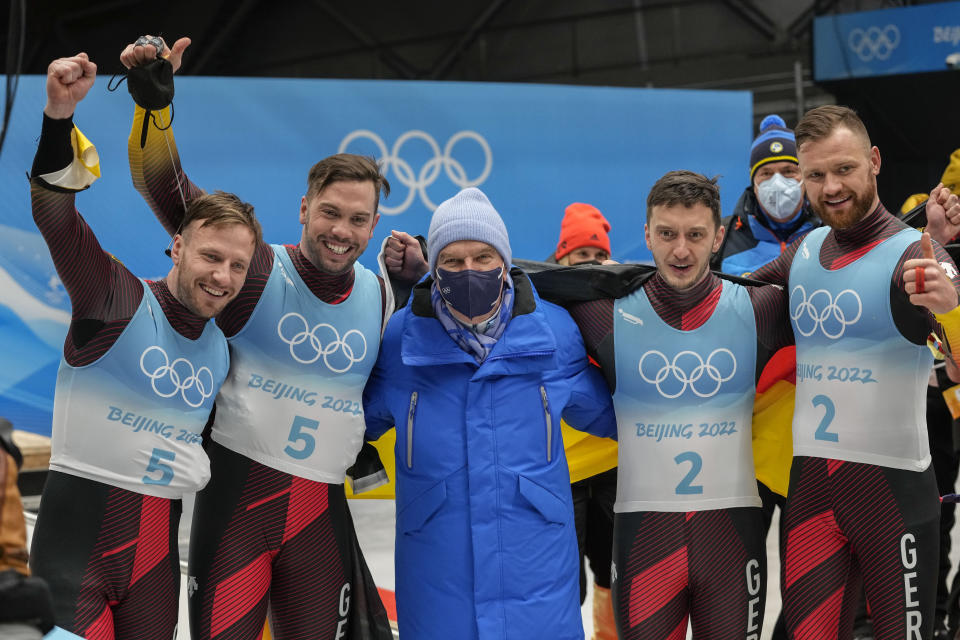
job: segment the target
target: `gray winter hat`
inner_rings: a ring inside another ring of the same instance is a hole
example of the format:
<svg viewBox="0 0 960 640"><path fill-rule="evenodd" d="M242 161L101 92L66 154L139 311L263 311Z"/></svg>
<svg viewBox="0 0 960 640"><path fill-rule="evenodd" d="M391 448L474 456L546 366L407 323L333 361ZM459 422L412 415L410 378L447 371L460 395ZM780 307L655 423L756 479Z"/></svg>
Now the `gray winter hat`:
<svg viewBox="0 0 960 640"><path fill-rule="evenodd" d="M477 188L471 187L462 190L451 198L441 203L434 212L429 228L427 242L429 266L431 273L435 271L437 258L441 250L452 242L463 240L471 240L484 242L494 247L503 259L506 266L510 268L512 256L507 230L500 216L484 193Z"/></svg>

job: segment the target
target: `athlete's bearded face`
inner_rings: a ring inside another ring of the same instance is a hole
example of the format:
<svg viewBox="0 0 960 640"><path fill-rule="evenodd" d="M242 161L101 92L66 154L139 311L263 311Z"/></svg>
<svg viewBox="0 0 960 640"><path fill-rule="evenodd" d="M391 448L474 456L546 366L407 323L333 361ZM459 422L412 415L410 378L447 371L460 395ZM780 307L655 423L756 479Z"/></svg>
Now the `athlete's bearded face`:
<svg viewBox="0 0 960 640"><path fill-rule="evenodd" d="M314 266L322 271L333 274L341 273L351 268L366 248L379 218L376 212L376 191L372 181L336 181L311 197L303 196L300 209L300 221L303 226L301 242L301 251Z"/></svg>
<svg viewBox="0 0 960 640"><path fill-rule="evenodd" d="M844 230L857 223L878 206L876 179L880 169L880 154L876 146L870 147L867 140L844 127L837 127L828 137L804 142L797 151L807 197L816 213L826 224L835 229Z"/></svg>
<svg viewBox="0 0 960 640"><path fill-rule="evenodd" d="M701 282L707 275L711 254L719 250L725 230L715 224L712 210L704 204L698 203L689 208L681 204L674 206L657 205L653 207L645 231L647 247L651 250L658 271L667 284L678 290L685 290Z"/></svg>
<svg viewBox="0 0 960 640"><path fill-rule="evenodd" d="M168 276L168 285L173 295L194 314L206 318L214 317L238 294L245 280L255 247L255 237L253 231L245 225L232 223L228 224L201 226L204 220L194 220L174 240L171 250L174 266Z"/></svg>

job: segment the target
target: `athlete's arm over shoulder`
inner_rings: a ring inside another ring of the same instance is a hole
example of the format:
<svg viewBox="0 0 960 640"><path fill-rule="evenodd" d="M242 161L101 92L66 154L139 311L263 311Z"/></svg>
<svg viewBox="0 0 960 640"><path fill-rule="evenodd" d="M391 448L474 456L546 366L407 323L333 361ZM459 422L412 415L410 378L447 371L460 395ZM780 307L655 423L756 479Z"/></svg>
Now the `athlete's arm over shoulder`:
<svg viewBox="0 0 960 640"><path fill-rule="evenodd" d="M773 351L793 343L793 335L790 325L788 306L788 296L784 287L773 285L767 285L758 287L748 287L748 292L753 306L758 340L764 347Z"/></svg>
<svg viewBox="0 0 960 640"><path fill-rule="evenodd" d="M786 288L793 259L805 236L797 239L785 248L778 257L754 271L750 276L751 278Z"/></svg>
<svg viewBox="0 0 960 640"><path fill-rule="evenodd" d="M554 312L556 319L549 322L558 339L558 362L561 376L570 389L569 401L561 413L564 420L573 428L590 433L596 436L616 438L617 426L610 392L599 370L589 362L579 330L564 310L556 307L550 310Z"/></svg>

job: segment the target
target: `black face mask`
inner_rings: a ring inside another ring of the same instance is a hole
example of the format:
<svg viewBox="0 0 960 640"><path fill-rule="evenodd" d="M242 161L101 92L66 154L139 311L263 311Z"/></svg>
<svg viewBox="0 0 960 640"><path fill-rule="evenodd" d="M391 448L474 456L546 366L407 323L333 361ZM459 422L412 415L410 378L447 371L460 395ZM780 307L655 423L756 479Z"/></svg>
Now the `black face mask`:
<svg viewBox="0 0 960 640"><path fill-rule="evenodd" d="M491 311L499 301L503 283L503 266L487 271L466 270L455 272L437 268L437 287L442 298L449 306L468 318L473 318L485 315Z"/></svg>

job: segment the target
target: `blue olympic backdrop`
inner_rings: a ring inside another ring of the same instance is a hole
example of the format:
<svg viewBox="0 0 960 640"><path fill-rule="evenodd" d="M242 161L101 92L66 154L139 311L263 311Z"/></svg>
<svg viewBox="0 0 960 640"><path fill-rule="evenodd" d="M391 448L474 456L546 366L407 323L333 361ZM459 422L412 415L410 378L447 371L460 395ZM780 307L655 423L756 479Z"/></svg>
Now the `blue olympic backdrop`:
<svg viewBox="0 0 960 640"><path fill-rule="evenodd" d="M814 24L814 75L817 81L948 70L948 57L960 66L960 1L931 3L918 6L823 16L816 18Z"/></svg>
<svg viewBox="0 0 960 640"><path fill-rule="evenodd" d="M392 227L426 235L432 209L462 187L476 186L485 191L506 221L515 257L544 260L555 248L564 207L579 200L597 206L612 223L613 257L623 260L649 260L643 237L646 191L667 170L683 168L721 177L724 209L730 211L747 182L752 110L750 93L420 82L234 79L185 77L178 79L173 127L184 167L191 179L204 188L232 191L255 205L268 241L292 243L299 240L298 208L310 165L337 150L374 155L379 159L394 190L381 204L381 219L362 263L373 268L376 249ZM30 215L27 173L35 151L45 99L43 77L23 77L0 162L0 358L0 412L19 428L49 434L55 376L70 315L70 304ZM167 237L132 186L125 155L133 105L125 88L108 94L103 74L76 113L75 122L98 147L103 177L78 196L78 206L104 246L141 277L158 278L168 272Z"/></svg>

